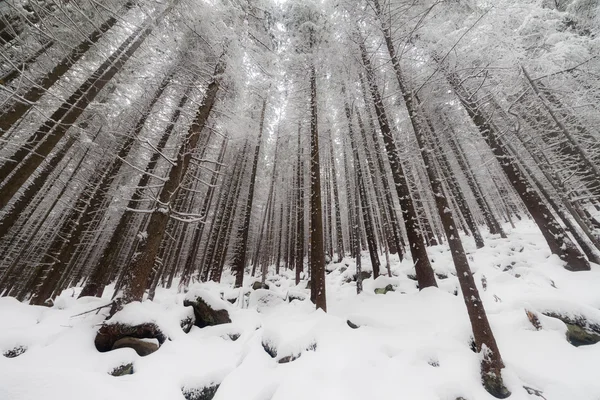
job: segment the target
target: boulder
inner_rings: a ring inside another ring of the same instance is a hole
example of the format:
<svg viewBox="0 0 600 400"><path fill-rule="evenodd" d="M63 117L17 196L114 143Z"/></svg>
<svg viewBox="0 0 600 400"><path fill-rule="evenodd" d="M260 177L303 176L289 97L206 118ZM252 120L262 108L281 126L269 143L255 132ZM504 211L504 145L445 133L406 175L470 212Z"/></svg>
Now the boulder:
<svg viewBox="0 0 600 400"><path fill-rule="evenodd" d="M219 309L219 305L212 301L208 301L201 296L196 296L195 300L187 299L184 300L184 306L191 306L194 311L195 320L194 325L200 328L203 328L207 326L212 326L227 323L231 323L228 312L225 308Z"/></svg>
<svg viewBox="0 0 600 400"><path fill-rule="evenodd" d="M308 295L303 292L299 291L289 291L288 294L288 301L291 302L294 300L304 301L305 300L308 298Z"/></svg>
<svg viewBox="0 0 600 400"><path fill-rule="evenodd" d="M374 290L375 294L385 294L389 292L394 292L395 290L392 284L388 284L383 288L377 288Z"/></svg>
<svg viewBox="0 0 600 400"><path fill-rule="evenodd" d="M600 324L589 322L584 316L569 316L552 312L545 312L544 315L561 320L567 327L566 339L573 345L577 347L587 345L592 345L600 342Z"/></svg>
<svg viewBox="0 0 600 400"><path fill-rule="evenodd" d="M370 271L361 271L361 273L360 274L363 281L372 277L372 272ZM358 278L358 274L355 273L352 278L352 280L356 282Z"/></svg>
<svg viewBox="0 0 600 400"><path fill-rule="evenodd" d="M264 284L259 281L257 281L253 283L251 287L252 287L253 290L263 289L267 289L268 290L270 288L268 284L266 283L264 283Z"/></svg>
<svg viewBox="0 0 600 400"><path fill-rule="evenodd" d="M20 346L17 346L12 349L8 350L3 353L4 357L10 358L14 358L19 356L26 352L27 348L24 346L18 345Z"/></svg>
<svg viewBox="0 0 600 400"><path fill-rule="evenodd" d="M136 351L139 356L146 356L153 353L159 349L159 344L155 341L151 341L146 339L142 339L133 337L123 337L115 342L112 347L112 351L121 348L130 348Z"/></svg>
<svg viewBox="0 0 600 400"><path fill-rule="evenodd" d="M187 317L186 317L180 321L180 325L182 329L185 333L189 333L191 329L195 322L195 317L189 316Z"/></svg>
<svg viewBox="0 0 600 400"><path fill-rule="evenodd" d="M215 395L220 385L218 384L213 384L208 386L200 388L188 388L186 387L182 388L182 394L186 400L211 400Z"/></svg>
<svg viewBox="0 0 600 400"><path fill-rule="evenodd" d="M133 374L134 372L132 363L128 363L119 366L113 369L109 374L116 377L121 376Z"/></svg>
<svg viewBox="0 0 600 400"><path fill-rule="evenodd" d="M263 340L262 342L262 346L266 353L270 355L272 358L276 358L277 356L277 349L270 342Z"/></svg>
<svg viewBox="0 0 600 400"><path fill-rule="evenodd" d="M126 338L147 339L156 339L160 346L165 342L167 338L158 327L155 323L147 323L136 325L128 325L120 323L105 323L99 330L95 339L95 345L98 351L103 352L111 351L118 340Z"/></svg>
<svg viewBox="0 0 600 400"><path fill-rule="evenodd" d="M357 329L361 326L359 325L358 325L349 320L347 320L347 324L350 328L355 329Z"/></svg>
<svg viewBox="0 0 600 400"><path fill-rule="evenodd" d="M263 312L268 310L285 302L285 299L275 292L263 289L259 289L251 293L249 300L249 307L256 307L258 312Z"/></svg>

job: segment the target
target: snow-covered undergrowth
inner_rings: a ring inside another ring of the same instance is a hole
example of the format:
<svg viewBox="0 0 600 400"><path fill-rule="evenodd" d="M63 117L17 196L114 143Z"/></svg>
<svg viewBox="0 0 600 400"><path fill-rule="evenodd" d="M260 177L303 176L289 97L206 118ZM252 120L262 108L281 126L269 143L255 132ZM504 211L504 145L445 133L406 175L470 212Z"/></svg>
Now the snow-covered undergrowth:
<svg viewBox="0 0 600 400"><path fill-rule="evenodd" d="M154 321L169 338L156 352L142 358L129 348L100 353L94 348L94 336L107 310L81 314L110 302L109 289L103 299L87 298L77 300L78 288L66 290L52 308L28 306L10 298L0 298L0 349L2 353L21 346L27 350L15 358L0 357L0 400L143 399L183 400L182 388L199 389L220 383L214 399L251 400L336 399L492 399L479 382L479 355L470 350L470 327L462 297L453 294L459 289L446 246L429 249L440 287L418 291L409 260L391 265L392 276L364 280L364 294L356 295L353 260L328 265L327 286L328 314L315 310L309 300L288 299L309 296L305 280L296 287L291 271L268 279L269 289L249 290L253 280L246 278L246 297L239 296L234 305L224 300L236 298L232 276L225 277L222 284L196 284L191 291L211 292L213 304L227 309L233 323L203 328L193 327L188 335L180 329L180 320L190 313L182 306L186 294L160 288L154 301L132 305L129 315L134 323ZM503 377L514 399L600 399L600 344L575 347L566 340L566 324L541 313L549 311L583 317L600 324L600 267L594 264L590 272L569 273L549 251L532 222L522 222L506 239L486 237L486 247L476 251L469 238L465 238L471 264L506 366ZM109 374L114 368L132 362L134 374L116 377ZM525 309L537 314L543 329L536 330L526 316ZM392 284L396 291L381 295L373 290ZM367 253L362 264L369 269ZM360 328L351 329L348 320Z"/></svg>

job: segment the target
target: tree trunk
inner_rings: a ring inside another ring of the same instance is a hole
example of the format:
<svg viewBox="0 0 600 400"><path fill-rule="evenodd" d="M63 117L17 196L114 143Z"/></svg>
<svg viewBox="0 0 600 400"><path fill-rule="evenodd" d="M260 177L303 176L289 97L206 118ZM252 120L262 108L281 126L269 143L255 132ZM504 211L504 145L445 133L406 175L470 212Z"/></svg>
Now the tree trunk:
<svg viewBox="0 0 600 400"><path fill-rule="evenodd" d="M117 225L114 229L110 239L103 252L93 269L79 297L88 296L93 296L100 297L109 278L112 271L116 270L115 266L119 252L119 243L122 243L127 231L132 223L135 214L134 210L138 208L144 192L150 181L151 177L150 173L155 169L166 145L181 114L182 109L188 101L193 85L189 85L179 102L171 117L168 125L156 146L156 150L152 156L146 168L144 173L136 185L136 189Z"/></svg>
<svg viewBox="0 0 600 400"><path fill-rule="evenodd" d="M370 60L367 54L366 48L362 40L360 43L362 60L366 70L368 86L371 92L372 99L383 136L386 152L389 160L405 223L410 245L410 248L420 289L431 286L437 286L434 273L427 254L423 237L419 228L416 211L408 190L408 186L400 160L392 132L378 87L375 82L375 79Z"/></svg>
<svg viewBox="0 0 600 400"><path fill-rule="evenodd" d="M68 100L61 105L35 134L0 168L0 178L2 185L0 192L0 208L5 207L17 192L26 182L62 138L67 131L107 83L120 71L127 61L135 52L152 31L153 26L149 26L140 35L138 30L131 35L77 90ZM13 208L12 212L20 212Z"/></svg>
<svg viewBox="0 0 600 400"><path fill-rule="evenodd" d="M47 74L22 96L23 101L17 102L0 115L0 137L5 133L41 98L43 94L61 78L102 36L106 32L114 26L118 22L119 18L115 17L111 17L93 32L56 65L53 70ZM17 76L19 71L16 69L2 78L5 85ZM136 3L130 0L123 8L119 15L123 15Z"/></svg>
<svg viewBox="0 0 600 400"><path fill-rule="evenodd" d="M147 280L153 268L156 256L168 222L172 200L176 198L183 180L189 167L192 154L196 147L201 133L209 117L216 99L225 67L225 62L222 56L217 63L212 79L205 92L203 102L197 111L196 116L189 129L187 136L179 148L176 161L172 167L160 194L157 207L152 213L145 234L146 238L137 250L141 254L128 266L123 285L123 291L121 299L115 301L116 306L110 311L117 311L122 305L135 301L141 301L147 286Z"/></svg>
<svg viewBox="0 0 600 400"><path fill-rule="evenodd" d="M255 149L254 158L250 180L248 195L244 213L243 224L239 227L238 234L239 243L238 242L233 264L233 269L236 275L235 286L237 288L241 287L243 283L244 272L246 264L248 241L252 208L254 197L254 190L256 178L256 174L264 126L265 113L267 104L267 98L263 99L263 100L259 126L259 132Z"/></svg>
<svg viewBox="0 0 600 400"><path fill-rule="evenodd" d="M468 114L490 148L501 166L509 181L513 186L541 231L549 246L552 253L556 255L566 263L565 268L572 271L590 270L589 262L569 238L564 230L537 192L522 174L514 159L505 149L500 141L500 137L494 125L490 124L473 98L460 84L456 76L447 75L448 80Z"/></svg>

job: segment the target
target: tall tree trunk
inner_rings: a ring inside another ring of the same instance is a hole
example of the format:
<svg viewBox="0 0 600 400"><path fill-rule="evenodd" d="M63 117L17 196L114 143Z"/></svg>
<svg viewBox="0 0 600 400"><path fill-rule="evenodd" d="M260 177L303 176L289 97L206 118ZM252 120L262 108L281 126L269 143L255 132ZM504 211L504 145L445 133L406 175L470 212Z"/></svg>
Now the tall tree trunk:
<svg viewBox="0 0 600 400"><path fill-rule="evenodd" d="M523 175L515 160L506 150L500 141L500 136L496 129L483 114L475 99L461 86L457 77L451 74L447 74L448 80L468 114L490 148L501 166L509 181L513 186L541 231L549 246L552 253L556 255L566 263L565 268L572 271L590 270L589 262L573 243L540 196Z"/></svg>
<svg viewBox="0 0 600 400"><path fill-rule="evenodd" d="M47 74L22 96L22 100L13 104L5 111L0 116L0 137L5 133L41 98L43 94L63 76L102 36L106 32L110 29L118 22L119 18L115 17L111 17L101 25L67 55ZM2 78L5 85L18 76L20 68L14 70ZM123 15L136 3L130 0L123 8L119 15Z"/></svg>
<svg viewBox="0 0 600 400"><path fill-rule="evenodd" d="M137 183L135 191L117 225L114 229L110 239L101 256L93 268L89 277L79 297L88 296L93 296L100 297L109 278L111 273L116 270L115 266L119 252L119 243L123 243L123 239L133 220L135 215L134 211L139 207L144 191L151 179L151 172L154 171L161 157L162 152L166 145L181 114L183 107L187 104L193 85L190 84L178 103L177 107L173 112L168 125L156 146L156 149L146 167L145 172Z"/></svg>
<svg viewBox="0 0 600 400"><path fill-rule="evenodd" d="M295 259L295 281L296 285L299 284L304 263L304 240L305 236L304 229L305 225L304 216L305 212L304 201L304 164L303 149L301 146L301 126L299 123L298 130L298 144L297 177L297 187L296 218Z"/></svg>
<svg viewBox="0 0 600 400"><path fill-rule="evenodd" d="M147 286L147 281L153 267L169 218L172 200L176 198L183 180L189 167L193 152L196 148L200 135L210 115L215 102L225 68L224 56L218 60L211 80L204 95L204 99L198 110L185 138L178 151L176 162L172 167L160 194L157 207L152 213L145 233L146 237L138 249L140 254L128 267L123 285L121 298L115 301L115 306L112 311L118 310L123 303L127 304L133 301L141 301Z"/></svg>
<svg viewBox="0 0 600 400"><path fill-rule="evenodd" d="M5 207L17 192L26 182L57 144L64 136L67 131L108 82L122 69L126 62L135 52L153 30L153 24L140 34L138 30L133 34L90 76L67 101L62 104L28 141L26 145L22 146L0 169L0 178L2 185L0 192L0 208ZM14 208L10 212L21 212Z"/></svg>
<svg viewBox="0 0 600 400"><path fill-rule="evenodd" d="M54 289L80 241L84 231L101 205L105 201L116 175L133 146L137 136L141 131L152 109L172 79L172 72L164 79L153 98L135 127L132 134L127 137L113 162L107 171L98 170L88 183L92 188L83 191L61 227L57 236L42 260L42 264L50 265L42 283L36 290L30 304L40 305L48 298L58 294Z"/></svg>
<svg viewBox="0 0 600 400"><path fill-rule="evenodd" d="M504 385L501 373L504 366L499 350L490 326L472 273L451 211L449 203L431 155L430 149L425 137L421 122L416 120L413 125L415 134L426 169L427 174L433 191L436 205L446 236L469 317L476 345L477 351L482 353L481 373L483 386L489 393L498 398L506 398L511 394ZM413 110L409 109L411 118L417 119L420 115L411 114ZM418 102L411 103L418 107Z"/></svg>
<svg viewBox="0 0 600 400"><path fill-rule="evenodd" d="M335 220L336 238L337 244L336 248L338 260L336 261L339 263L341 262L345 254L341 218L341 207L338 188L337 180L336 161L334 156L333 147L334 142L330 132L330 144L329 148L330 152L331 176L331 184L333 188L333 194L335 210Z"/></svg>
<svg viewBox="0 0 600 400"><path fill-rule="evenodd" d="M404 256L404 241L400 224L395 207L392 192L390 188L385 164L379 136L376 130L368 100L366 84L366 80L362 72L359 75L360 84L367 117L368 124L372 134L373 147L377 161L378 169L385 197L387 212L389 216L392 230L396 247L400 261L402 261Z"/></svg>
<svg viewBox="0 0 600 400"><path fill-rule="evenodd" d="M264 126L265 113L267 104L266 96L263 100L259 126L259 132L255 149L254 158L250 180L247 200L244 212L243 224L239 227L238 234L238 242L233 264L233 269L236 276L235 283L235 287L238 288L242 286L247 257L248 238L249 234L252 208L254 197L254 190L256 178L256 174Z"/></svg>
<svg viewBox="0 0 600 400"><path fill-rule="evenodd" d="M417 214L409 192L407 183L387 116L380 93L375 81L375 77L372 68L364 43L361 40L360 45L361 55L366 72L368 85L371 92L372 100L376 111L377 117L383 137L385 146L401 207L409 240L411 252L420 289L431 286L437 286L434 273L427 254L424 240L418 225Z"/></svg>
<svg viewBox="0 0 600 400"><path fill-rule="evenodd" d="M360 207L362 211L363 220L365 227L367 243L368 248L373 271L373 279L378 278L380 271L380 261L378 255L377 244L375 236L373 220L370 212L370 208L361 167L360 158L353 127L352 118L352 114L345 95L345 89L342 87L342 95L344 98L344 107L348 125L348 134L353 155L354 169L356 177L357 189L357 195L360 199Z"/></svg>
<svg viewBox="0 0 600 400"><path fill-rule="evenodd" d="M190 243L191 247L186 258L179 285L180 290L188 286L197 260L203 234L206 223L206 217L210 208L221 169L228 143L228 138L224 138L222 142L215 170L211 177L210 183L204 198L202 206L200 210L199 215L202 220L198 222L194 232L193 237Z"/></svg>

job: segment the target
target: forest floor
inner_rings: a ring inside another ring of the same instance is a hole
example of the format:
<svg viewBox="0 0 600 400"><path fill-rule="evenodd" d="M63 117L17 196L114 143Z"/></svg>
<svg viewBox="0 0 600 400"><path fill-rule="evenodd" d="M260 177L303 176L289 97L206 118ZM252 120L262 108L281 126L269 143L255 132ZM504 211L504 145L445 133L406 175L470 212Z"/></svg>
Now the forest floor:
<svg viewBox="0 0 600 400"><path fill-rule="evenodd" d="M470 327L463 299L453 293L459 288L446 245L428 249L440 286L418 291L409 259L399 264L395 256L391 266L392 276L364 280L364 292L357 296L353 260L328 265L327 286L328 313L315 311L309 300L290 300L309 296L306 280L295 286L291 270L267 279L270 289L253 290L245 300L231 304L219 298L235 299L237 292L232 289L233 277L225 276L222 283L194 284L190 293L203 293L228 310L233 323L203 328L194 327L187 335L180 327L180 321L190 310L182 306L185 293L159 288L154 301L128 305L124 318L132 323L154 321L169 338L155 353L140 358L131 348L99 353L94 346L94 336L107 310L77 315L109 303L112 292L106 289L104 298L76 298L80 288L66 289L51 308L25 305L12 298L0 298L0 353L22 346L27 351L14 358L0 357L0 400L49 400L142 399L183 400L182 388L199 389L221 383L213 399L250 400L339 399L409 399L472 400L493 398L480 386L479 356L470 349ZM588 323L600 323L600 266L592 265L592 271L572 273L563 268L559 259L551 255L540 233L531 222L522 222L504 239L486 236L486 246L476 251L470 238L464 238L475 277L506 366L502 375L514 399L600 400L600 344L575 347L566 340L567 325L542 313L552 312L587 319ZM134 374L116 377L109 374L115 367L132 362ZM541 329L536 330L526 315L526 309L537 315ZM392 285L395 291L376 295L374 289ZM367 252L362 260L365 271L371 269ZM246 277L247 291L255 279ZM273 358L265 348L278 352ZM360 328L352 329L348 321Z"/></svg>

